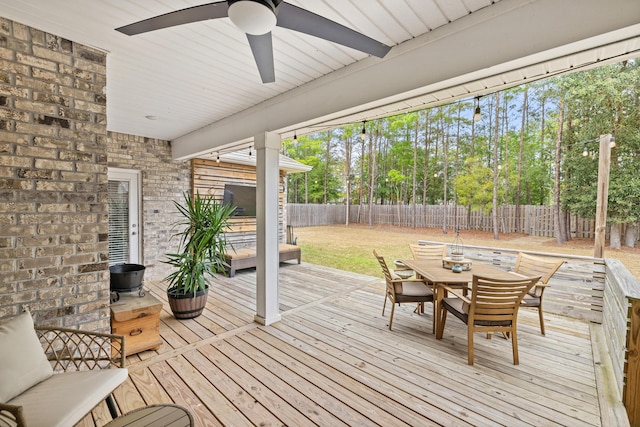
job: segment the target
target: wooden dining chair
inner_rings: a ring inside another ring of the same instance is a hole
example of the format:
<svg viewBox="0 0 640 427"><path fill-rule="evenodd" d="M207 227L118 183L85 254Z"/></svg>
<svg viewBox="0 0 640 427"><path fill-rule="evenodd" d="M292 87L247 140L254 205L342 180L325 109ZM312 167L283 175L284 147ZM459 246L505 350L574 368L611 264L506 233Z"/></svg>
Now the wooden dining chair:
<svg viewBox="0 0 640 427"><path fill-rule="evenodd" d="M388 267L383 257L374 250L373 253L380 265L384 275L386 284L385 297L382 313L384 315L387 299L391 302L391 312L389 322L389 331L392 327L395 304L408 303L416 303L420 304L421 310L417 310L424 312L424 302L434 302L434 295L433 290L424 280L418 279L403 279L393 273ZM435 333L435 312L434 317L433 329Z"/></svg>
<svg viewBox="0 0 640 427"><path fill-rule="evenodd" d="M446 244L438 245L431 245L409 244L412 255L414 259L435 260L441 261L446 255ZM463 295L467 295L467 283L460 283L456 284L449 284L452 286L462 287L463 291ZM417 279L422 277L416 273Z"/></svg>
<svg viewBox="0 0 640 427"><path fill-rule="evenodd" d="M455 289L445 286L446 291L454 295L443 299L440 305L440 316L436 333L436 339L442 339L448 311L467 325L468 345L468 365L474 365L474 352L473 337L476 332L490 333L499 332L511 337L514 365L519 364L517 341L517 315L522 300L529 290L539 281L540 277L524 278L515 278L511 280L501 280L473 275L471 294L470 298L458 293Z"/></svg>
<svg viewBox="0 0 640 427"><path fill-rule="evenodd" d="M525 254L520 252L517 258L514 272L520 275L528 277L535 276L541 276L540 280L524 297L522 303L523 307L533 307L538 309L541 334L545 335L545 331L543 313L543 296L545 288L549 286L549 280L563 264L563 260L558 261Z"/></svg>
<svg viewBox="0 0 640 427"><path fill-rule="evenodd" d="M446 245L431 245L409 244L409 247L412 254L413 259L432 260L436 260L441 261L445 257L446 253ZM422 278L420 275L416 273L416 278Z"/></svg>
<svg viewBox="0 0 640 427"><path fill-rule="evenodd" d="M414 259L441 260L446 256L446 245L431 245L409 244L410 250Z"/></svg>

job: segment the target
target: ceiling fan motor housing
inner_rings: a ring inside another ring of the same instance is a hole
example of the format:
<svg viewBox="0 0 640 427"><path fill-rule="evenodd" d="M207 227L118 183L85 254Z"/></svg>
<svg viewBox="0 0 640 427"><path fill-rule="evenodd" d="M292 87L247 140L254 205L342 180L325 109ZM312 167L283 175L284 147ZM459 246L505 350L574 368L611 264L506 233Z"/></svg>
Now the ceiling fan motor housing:
<svg viewBox="0 0 640 427"><path fill-rule="evenodd" d="M276 7L282 1L274 0L228 0L228 15L231 21L239 28L247 34L258 35L269 33L276 25L277 20L276 15Z"/></svg>
<svg viewBox="0 0 640 427"><path fill-rule="evenodd" d="M270 8L275 12L275 8L284 0L227 0L228 5L230 6L235 3L249 1L262 4Z"/></svg>

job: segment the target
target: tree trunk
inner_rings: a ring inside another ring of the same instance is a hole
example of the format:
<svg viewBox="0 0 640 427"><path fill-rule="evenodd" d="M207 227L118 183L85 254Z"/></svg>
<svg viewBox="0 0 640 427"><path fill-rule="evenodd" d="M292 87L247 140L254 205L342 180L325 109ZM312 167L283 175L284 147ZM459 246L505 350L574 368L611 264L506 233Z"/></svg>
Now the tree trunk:
<svg viewBox="0 0 640 427"><path fill-rule="evenodd" d="M413 153L413 161L412 184L412 194L411 198L412 206L412 221L411 225L414 230L416 227L416 197L417 175L417 156L419 136L420 114L417 114L416 119L414 140Z"/></svg>
<svg viewBox="0 0 640 427"><path fill-rule="evenodd" d="M457 127L456 136L456 145L455 158L453 182L454 186L453 188L454 196L454 229L458 231L460 230L460 227L458 215L458 199L457 188L455 179L458 177L459 169L459 164L461 137L461 118L462 104L459 104L458 107Z"/></svg>
<svg viewBox="0 0 640 427"><path fill-rule="evenodd" d="M429 159L430 139L429 120L429 116L430 110L427 110L425 120L425 146L424 163L423 186L423 198L422 203L425 207L427 203L427 186L429 171Z"/></svg>
<svg viewBox="0 0 640 427"><path fill-rule="evenodd" d="M445 129L445 123L444 114L440 106L440 111L442 134L443 139L442 143L443 151L443 205L444 211L443 215L442 228L443 233L447 235L448 227L448 167L449 135L449 126L448 122Z"/></svg>
<svg viewBox="0 0 640 427"><path fill-rule="evenodd" d="M612 223L610 227L610 248L613 249L620 249L621 247L621 224L617 223Z"/></svg>
<svg viewBox="0 0 640 427"><path fill-rule="evenodd" d="M472 160L475 155L475 113L471 121L471 131L470 152L470 156ZM472 207L469 203L466 208L467 208L467 229L470 229ZM480 108L480 97L478 96L476 100L476 105L475 103L476 108Z"/></svg>
<svg viewBox="0 0 640 427"><path fill-rule="evenodd" d="M546 99L543 97L541 100L541 146L544 147L545 135L545 107Z"/></svg>
<svg viewBox="0 0 640 427"><path fill-rule="evenodd" d="M365 139L361 139L360 143L361 143L360 171L360 185L358 190L359 194L358 222L361 222L360 213L363 209L363 190L365 186L364 160L365 158Z"/></svg>
<svg viewBox="0 0 640 427"><path fill-rule="evenodd" d="M564 209L563 210L564 215L565 230L567 241L568 241L572 240L571 229L572 229L571 214L568 210Z"/></svg>
<svg viewBox="0 0 640 427"><path fill-rule="evenodd" d="M625 227L624 240L624 245L628 247L634 247L638 239L638 224L631 224L627 223Z"/></svg>
<svg viewBox="0 0 640 427"><path fill-rule="evenodd" d="M494 136L493 159L493 189L492 210L493 232L494 240L499 240L498 206L498 183L499 173L498 162L499 120L499 92L495 92L495 129Z"/></svg>
<svg viewBox="0 0 640 427"><path fill-rule="evenodd" d="M567 241L565 224L560 203L560 178L561 156L561 150L562 134L564 118L564 97L561 96L558 107L558 126L556 138L554 168L554 204L553 208L554 228L556 243L561 244Z"/></svg>
<svg viewBox="0 0 640 427"><path fill-rule="evenodd" d="M374 189L376 170L376 163L375 144L374 139L371 135L369 138L369 157L371 166L369 176L370 185L369 192L369 202L368 224L371 228L372 224L372 218Z"/></svg>
<svg viewBox="0 0 640 427"><path fill-rule="evenodd" d="M345 160L346 190L346 218L345 225L349 226L350 208L350 201L351 181L350 177L351 173L351 137L345 138Z"/></svg>
<svg viewBox="0 0 640 427"><path fill-rule="evenodd" d="M503 205L507 204L509 199L509 113L508 97L509 96L505 95L504 100L504 125L502 133L505 135L504 152L502 156L504 160L504 165L503 170L505 179L504 181L505 195L502 202ZM503 233L508 234L510 231L506 224L504 224L504 219L502 216L501 220L503 228Z"/></svg>
<svg viewBox="0 0 640 427"><path fill-rule="evenodd" d="M516 233L522 233L521 206L521 188L522 176L524 139L526 122L526 118L528 106L528 89L526 86L523 97L521 124L518 159L518 164L516 196L516 205L515 209L516 221Z"/></svg>
<svg viewBox="0 0 640 427"><path fill-rule="evenodd" d="M328 176L328 172L330 164L331 140L332 134L331 136L332 131L328 131L327 133L326 150L324 175L323 190L323 202L326 206L327 202L327 192Z"/></svg>

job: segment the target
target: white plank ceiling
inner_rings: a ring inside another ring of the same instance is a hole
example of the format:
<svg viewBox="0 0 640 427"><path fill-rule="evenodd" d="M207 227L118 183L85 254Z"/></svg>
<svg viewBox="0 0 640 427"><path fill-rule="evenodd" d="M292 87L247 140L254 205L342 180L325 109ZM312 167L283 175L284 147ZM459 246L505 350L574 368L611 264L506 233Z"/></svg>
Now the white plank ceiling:
<svg viewBox="0 0 640 427"><path fill-rule="evenodd" d="M262 84L245 35L226 18L173 27L129 37L113 30L118 27L161 14L208 2L200 0L0 0L0 17L7 18L77 42L108 51L107 68L108 130L169 140L173 140L203 127L226 119L274 98L285 96L290 92L325 76L346 74L361 61L384 61L346 47L279 27L273 31L276 83ZM527 5L535 0L289 0L292 4L312 11L394 47L391 54L416 38L437 37L439 30L457 24L473 26L473 19L480 10L485 18L500 4ZM496 68L494 75L477 80L448 81L440 87L406 93L393 100L385 99L378 103L356 108L333 119L333 123L370 119L443 101L485 93L545 75L617 57L638 55L640 30L634 32L634 37L624 34L621 39L599 50L570 51L553 61L537 64L511 64L510 69ZM290 137L295 129L300 134L332 121L325 118L289 124L273 130ZM638 0L614 0L628 6ZM640 7L636 23L640 22Z"/></svg>

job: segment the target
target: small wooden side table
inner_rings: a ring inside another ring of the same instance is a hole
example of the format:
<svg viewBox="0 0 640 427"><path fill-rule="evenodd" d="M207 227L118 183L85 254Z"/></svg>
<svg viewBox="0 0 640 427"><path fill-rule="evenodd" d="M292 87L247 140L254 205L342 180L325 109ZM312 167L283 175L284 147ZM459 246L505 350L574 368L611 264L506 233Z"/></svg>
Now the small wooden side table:
<svg viewBox="0 0 640 427"><path fill-rule="evenodd" d="M154 297L148 293L141 297L136 293L120 293L120 297L118 301L112 302L110 306L112 333L116 334L125 335L125 340L126 356L146 350L158 348L162 343L159 332L160 314L162 307L162 303Z"/></svg>
<svg viewBox="0 0 640 427"><path fill-rule="evenodd" d="M191 427L195 424L193 418L189 411L180 406L172 404L157 404L140 408L116 418L107 424L105 427L134 427L132 426L147 427L151 426L158 427L164 427L168 426L175 427Z"/></svg>

